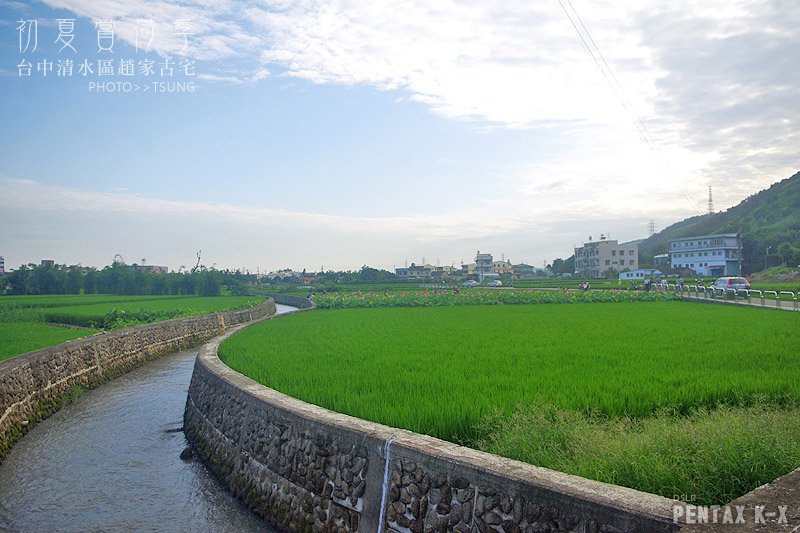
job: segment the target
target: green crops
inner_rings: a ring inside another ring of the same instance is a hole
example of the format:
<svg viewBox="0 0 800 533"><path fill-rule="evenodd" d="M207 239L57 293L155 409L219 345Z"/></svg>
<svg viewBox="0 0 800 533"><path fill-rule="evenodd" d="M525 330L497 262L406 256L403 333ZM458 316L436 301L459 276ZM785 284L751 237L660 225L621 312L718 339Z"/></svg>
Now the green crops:
<svg viewBox="0 0 800 533"><path fill-rule="evenodd" d="M230 296L210 297L180 296L126 296L104 295L54 295L50 296L0 296L0 360L96 333L98 329L109 330L139 324L251 307L263 302L263 298ZM64 324L84 329L70 329L54 326L50 324Z"/></svg>
<svg viewBox="0 0 800 533"><path fill-rule="evenodd" d="M19 322L17 323L0 323L0 360L4 360L19 354L40 349L90 335L98 331L91 329L70 329L37 322Z"/></svg>
<svg viewBox="0 0 800 533"><path fill-rule="evenodd" d="M699 409L716 409L720 404L745 407L763 403L792 410L800 398L800 365L796 362L800 340L800 314L677 302L619 303L582 305L486 306L322 310L257 324L224 341L219 354L229 366L277 390L332 410L466 444L495 441L486 417L510 416L527 406L545 406L602 420L628 418L641 421L667 409L674 420L692 416ZM672 482L663 482L669 495L677 494ZM795 454L788 460L800 465L800 455ZM602 473L580 473L602 480ZM682 494L695 494L689 486Z"/></svg>

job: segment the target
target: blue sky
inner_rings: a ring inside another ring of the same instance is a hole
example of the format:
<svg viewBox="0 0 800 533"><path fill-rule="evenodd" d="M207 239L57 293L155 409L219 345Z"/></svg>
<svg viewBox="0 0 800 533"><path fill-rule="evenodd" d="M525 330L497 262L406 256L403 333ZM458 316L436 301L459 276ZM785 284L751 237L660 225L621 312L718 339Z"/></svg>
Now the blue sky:
<svg viewBox="0 0 800 533"><path fill-rule="evenodd" d="M364 264L387 268L422 259L447 264L472 259L477 249L534 264L571 254L572 246L603 232L621 240L643 238L650 218L659 228L704 210L708 185L714 186L716 208L725 208L797 170L797 85L800 9L790 2L725 2L718 5L564 2L573 21L580 16L607 64L594 63L558 2L509 2L501 9L468 2L364 3L340 1L178 3L164 0L117 3L65 0L28 4L0 2L0 109L6 126L0 129L0 251L9 267L44 258L102 266L120 252L127 260L179 266L190 263L200 248L208 265L264 271L279 268L357 268ZM34 70L39 61L69 58L94 61L105 58L193 61L194 76L42 76ZM192 82L194 93L97 93L88 83L127 81L145 85L154 80ZM38 51L19 51L18 20L38 20ZM75 53L58 51L58 19L75 19ZM114 53L98 52L96 21L115 21ZM142 19L155 30L149 53L134 48ZM18 65L24 59L35 65L32 77L19 76ZM641 118L648 132L636 130Z"/></svg>

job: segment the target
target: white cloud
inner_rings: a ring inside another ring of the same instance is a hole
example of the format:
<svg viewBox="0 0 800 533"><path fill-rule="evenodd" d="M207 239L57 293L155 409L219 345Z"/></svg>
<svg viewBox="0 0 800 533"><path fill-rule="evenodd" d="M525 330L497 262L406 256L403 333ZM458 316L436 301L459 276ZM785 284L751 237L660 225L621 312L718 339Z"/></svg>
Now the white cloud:
<svg viewBox="0 0 800 533"><path fill-rule="evenodd" d="M582 219L588 225L611 219L678 218L701 211L707 183L714 184L717 206L726 207L798 169L800 106L796 88L800 82L800 3L761 0L655 1L571 0L574 5L636 112L625 111L557 2L409 0L403 2L342 0L287 0L254 4L220 0L214 2L46 0L48 4L91 18L116 20L119 37L133 44L137 19L154 19L160 26L154 46L163 53L175 53L184 43L171 27L179 20L191 21L193 33L187 55L218 64L219 71L201 73L204 81L236 84L273 77L297 78L320 84L372 86L427 105L433 112L450 119L469 120L477 128L546 128L561 140L558 153L522 155L509 163L497 162L493 179L509 194L487 197L459 212L426 217L384 218L341 217L225 205L201 204L52 188L18 182L4 189L32 206L43 198L51 208L153 214L168 212L175 216L202 217L260 227L301 228L306 236L315 231L335 231L343 238L398 240L422 247L448 239L500 238L512 231L528 234L546 230L556 234L555 222ZM633 123L641 116L654 143L648 147ZM8 198L0 198L0 206L11 208Z"/></svg>
<svg viewBox="0 0 800 533"><path fill-rule="evenodd" d="M743 179L746 185L736 192L737 196L792 172L799 145L790 133L797 131L800 111L796 90L800 59L795 47L800 37L800 7L794 2L726 0L662 2L652 1L575 0L562 2L582 17L575 25L585 24L634 111L626 111L587 51L558 2L508 1L500 5L478 1L410 0L405 2L344 0L287 0L259 3L242 3L224 0L196 4L163 0L133 0L122 3L87 0L46 0L49 4L92 18L116 19L121 38L134 43L136 20L153 19L159 26L154 47L171 54L184 43L172 28L177 20L189 21L194 29L187 55L217 62L221 71L203 73L203 80L234 83L259 80L273 75L299 78L319 84L366 85L402 91L444 117L476 120L476 127L491 125L516 128L546 126L579 133L591 126L606 149L623 157L643 141L632 126L641 116L659 150L686 157L670 163L685 169L703 184ZM638 175L660 162L652 156L634 171ZM231 69L230 59L238 59L248 66ZM579 142L575 145L576 158L586 159Z"/></svg>
<svg viewBox="0 0 800 533"><path fill-rule="evenodd" d="M614 213L605 217L583 210L585 198L578 195L560 211L533 205L530 212L498 215L495 206L473 206L462 211L426 216L388 217L337 216L325 214L207 203L165 200L123 192L96 192L41 184L33 181L2 178L0 182L0 231L10 236L7 245L24 258L9 260L9 265L34 260L41 254L57 257L58 261L102 265L117 253L139 257L143 256L176 268L198 249L208 250L220 267L235 266L274 268L288 265L314 268L322 262L332 268L356 268L363 263L386 268L421 255L442 259L443 264L470 258L476 249L512 254L514 260L540 263L543 259L570 255L572 242L579 241L584 233L618 231L621 239L639 237L634 225L645 227L635 213ZM581 225L561 223L582 217Z"/></svg>
<svg viewBox="0 0 800 533"><path fill-rule="evenodd" d="M470 213L460 213L410 217L367 217L331 215L327 214L199 202L186 202L147 197L124 192L97 192L42 184L29 180L2 179L0 183L0 208L52 212L75 212L135 214L146 216L193 217L200 216L230 223L260 227L285 228L325 229L344 234L368 234L389 236L403 233L421 236L422 240L448 236L454 238L479 235L486 236L497 232L512 230L526 224L522 219L486 216L480 227L476 227L469 223L474 215Z"/></svg>
<svg viewBox="0 0 800 533"><path fill-rule="evenodd" d="M404 89L445 117L472 117L511 126L529 126L540 120L618 122L619 106L556 2L536 4L528 2L505 3L501 10L483 2L347 2L316 3L298 2L289 10L277 13L251 8L245 14L272 37L270 47L262 53L262 60L283 66L286 74L319 83L370 84L386 89ZM611 24L612 49L624 50L623 60L639 65L628 89L634 94L653 91L657 70L648 65L648 51L637 44L637 35L626 33L626 24L606 19L597 21L597 30ZM593 7L599 13L613 5L609 3Z"/></svg>

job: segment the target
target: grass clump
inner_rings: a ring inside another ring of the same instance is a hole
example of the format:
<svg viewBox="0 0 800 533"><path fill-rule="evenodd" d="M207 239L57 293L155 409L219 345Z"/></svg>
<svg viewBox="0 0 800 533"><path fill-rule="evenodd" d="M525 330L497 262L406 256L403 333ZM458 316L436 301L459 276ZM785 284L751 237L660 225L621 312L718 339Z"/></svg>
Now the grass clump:
<svg viewBox="0 0 800 533"><path fill-rule="evenodd" d="M641 419L626 417L609 418L595 414L563 410L550 405L519 406L511 415L499 411L485 417L480 425L483 436L475 445L482 450L552 469L703 505L724 504L775 478L787 473L800 465L800 410L795 406L777 406L764 401L747 406L719 405L713 408L699 407L684 415L668 408Z"/></svg>

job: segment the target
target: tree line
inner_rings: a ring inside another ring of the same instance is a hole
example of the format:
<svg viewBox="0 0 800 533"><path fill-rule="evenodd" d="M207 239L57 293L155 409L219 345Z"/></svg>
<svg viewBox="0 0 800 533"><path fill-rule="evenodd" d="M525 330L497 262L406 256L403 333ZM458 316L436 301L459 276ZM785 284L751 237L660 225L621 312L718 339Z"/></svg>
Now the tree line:
<svg viewBox="0 0 800 533"><path fill-rule="evenodd" d="M59 265L31 265L23 266L1 279L0 292L18 295L59 294L107 294L130 295L190 295L213 296L220 295L223 285L233 294L241 294L245 292L244 286L253 276L238 272L221 271L200 266L186 272L156 273L146 271L131 265L116 262L102 269Z"/></svg>

